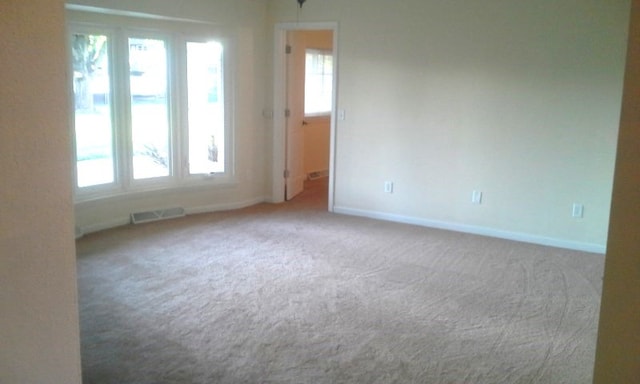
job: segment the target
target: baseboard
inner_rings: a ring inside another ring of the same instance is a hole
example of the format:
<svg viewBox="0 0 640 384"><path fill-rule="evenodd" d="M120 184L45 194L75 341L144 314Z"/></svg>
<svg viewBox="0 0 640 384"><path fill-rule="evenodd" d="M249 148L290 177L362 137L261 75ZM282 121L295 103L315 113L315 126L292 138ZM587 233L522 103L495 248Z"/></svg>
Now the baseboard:
<svg viewBox="0 0 640 384"><path fill-rule="evenodd" d="M130 218L127 214L127 216L121 217L106 221L98 223L83 226L79 226L80 232L83 235L87 234L101 231L121 226L126 225L130 223Z"/></svg>
<svg viewBox="0 0 640 384"><path fill-rule="evenodd" d="M81 228L77 226L74 227L75 233L75 238L76 240L82 237L84 234Z"/></svg>
<svg viewBox="0 0 640 384"><path fill-rule="evenodd" d="M307 173L307 179L309 180L313 180L329 176L329 170L327 169L321 169L323 170L319 170L308 172Z"/></svg>
<svg viewBox="0 0 640 384"><path fill-rule="evenodd" d="M252 199L228 204L219 204L197 207L185 208L185 212L187 215L229 210L245 208L253 205L261 203L266 201L265 197ZM129 224L131 223L131 218L127 214L127 216L115 218L110 220L93 224L77 227L76 234L76 239L83 235L113 228Z"/></svg>
<svg viewBox="0 0 640 384"><path fill-rule="evenodd" d="M606 250L606 245L578 242L523 233L507 231L484 227L413 217L393 214L382 212L365 210L336 206L333 210L335 213L376 219L388 221L453 231L503 239L561 248L593 253L605 254Z"/></svg>
<svg viewBox="0 0 640 384"><path fill-rule="evenodd" d="M240 209L244 208L261 203L267 202L267 198L261 197L238 202L223 204L217 204L198 207L189 208L185 208L186 214L188 215L192 214L209 213L213 212Z"/></svg>

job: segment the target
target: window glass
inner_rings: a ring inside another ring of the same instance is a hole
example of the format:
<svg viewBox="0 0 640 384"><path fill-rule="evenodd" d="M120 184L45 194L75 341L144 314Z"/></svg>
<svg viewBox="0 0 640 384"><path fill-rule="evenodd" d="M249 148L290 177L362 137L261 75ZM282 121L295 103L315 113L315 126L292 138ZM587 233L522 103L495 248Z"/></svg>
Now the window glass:
<svg viewBox="0 0 640 384"><path fill-rule="evenodd" d="M131 101L131 126L133 157L133 179L143 179L170 175L169 115L168 110L167 83L167 52L164 40L129 38L129 81Z"/></svg>
<svg viewBox="0 0 640 384"><path fill-rule="evenodd" d="M154 21L136 19L116 20L103 15L105 23L100 25L77 21L70 24L71 69L73 81L74 105L74 149L76 164L76 197L78 201L142 191L230 181L230 142L228 108L225 92L224 44L211 36L210 32L179 23L180 34L160 23L153 29ZM132 26L139 21L144 24L139 27Z"/></svg>
<svg viewBox="0 0 640 384"><path fill-rule="evenodd" d="M305 115L318 115L327 114L331 113L332 103L333 71L333 58L331 52L326 51L312 50L306 50L305 61Z"/></svg>
<svg viewBox="0 0 640 384"><path fill-rule="evenodd" d="M111 107L108 37L104 35L82 34L73 34L71 43L73 74L75 144L77 187L85 187L113 183L115 179L114 174L114 143L111 114Z"/></svg>
<svg viewBox="0 0 640 384"><path fill-rule="evenodd" d="M187 77L188 99L189 174L207 174L225 172L225 128L222 59L223 50L221 44L216 42L187 42Z"/></svg>

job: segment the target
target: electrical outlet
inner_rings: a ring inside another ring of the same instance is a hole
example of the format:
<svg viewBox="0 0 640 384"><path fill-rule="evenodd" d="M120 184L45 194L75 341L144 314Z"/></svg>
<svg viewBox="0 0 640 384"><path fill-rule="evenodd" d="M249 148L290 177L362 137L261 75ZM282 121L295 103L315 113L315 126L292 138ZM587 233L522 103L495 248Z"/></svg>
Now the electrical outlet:
<svg viewBox="0 0 640 384"><path fill-rule="evenodd" d="M391 181L385 181L384 184L384 192L387 193L393 193L393 182Z"/></svg>
<svg viewBox="0 0 640 384"><path fill-rule="evenodd" d="M572 209L572 217L575 218L583 218L584 216L584 207L583 205L578 203L574 203Z"/></svg>
<svg viewBox="0 0 640 384"><path fill-rule="evenodd" d="M479 191L475 190L472 192L472 196L471 200L472 204L481 204L482 202L482 191Z"/></svg>

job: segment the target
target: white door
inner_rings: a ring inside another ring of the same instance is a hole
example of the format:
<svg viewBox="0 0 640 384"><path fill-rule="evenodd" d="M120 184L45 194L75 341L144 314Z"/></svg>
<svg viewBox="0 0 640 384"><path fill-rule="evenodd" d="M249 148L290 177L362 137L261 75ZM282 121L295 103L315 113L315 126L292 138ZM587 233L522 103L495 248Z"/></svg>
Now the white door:
<svg viewBox="0 0 640 384"><path fill-rule="evenodd" d="M286 72L287 103L286 134L286 170L285 175L286 179L285 194L285 199L288 201L303 191L306 177L304 170L304 129L303 125L304 121L304 61L305 57L302 44L297 43L301 36L290 30L287 34L287 47Z"/></svg>

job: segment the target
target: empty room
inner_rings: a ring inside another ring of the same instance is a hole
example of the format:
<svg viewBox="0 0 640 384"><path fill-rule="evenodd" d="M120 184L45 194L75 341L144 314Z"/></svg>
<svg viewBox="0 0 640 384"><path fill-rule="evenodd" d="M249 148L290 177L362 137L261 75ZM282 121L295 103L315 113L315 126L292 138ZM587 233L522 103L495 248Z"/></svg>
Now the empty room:
<svg viewBox="0 0 640 384"><path fill-rule="evenodd" d="M638 66L638 1L241 0L9 1L2 5L2 63L2 175L2 312L0 374L1 382L174 383L631 383L638 373L638 219Z"/></svg>

